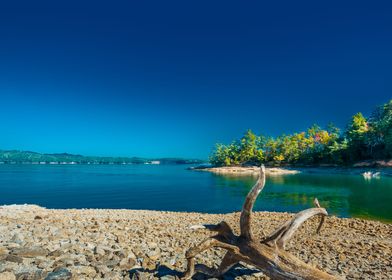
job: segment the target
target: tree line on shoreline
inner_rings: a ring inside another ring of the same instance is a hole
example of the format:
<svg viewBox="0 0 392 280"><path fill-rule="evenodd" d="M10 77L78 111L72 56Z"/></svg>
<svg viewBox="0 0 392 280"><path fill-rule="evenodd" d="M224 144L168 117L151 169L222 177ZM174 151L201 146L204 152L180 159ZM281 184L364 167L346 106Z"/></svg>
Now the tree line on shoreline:
<svg viewBox="0 0 392 280"><path fill-rule="evenodd" d="M364 117L362 113L358 113L353 116L343 132L331 123L324 129L315 124L305 131L297 133L275 137L267 137L263 135L256 135L250 130L246 131L242 137L229 144L217 144L209 159L211 164L215 166L235 166L249 164L256 164L267 163L274 165L294 164L303 165L335 164L340 165L350 165L359 161L392 159L392 99L390 101L376 108L368 118Z"/></svg>
<svg viewBox="0 0 392 280"><path fill-rule="evenodd" d="M151 164L149 163L158 164L199 164L204 162L196 159L170 158L156 158L152 159L136 157L113 157L91 156L87 156L64 153L50 154L46 154L29 151L7 150L0 150L0 164Z"/></svg>

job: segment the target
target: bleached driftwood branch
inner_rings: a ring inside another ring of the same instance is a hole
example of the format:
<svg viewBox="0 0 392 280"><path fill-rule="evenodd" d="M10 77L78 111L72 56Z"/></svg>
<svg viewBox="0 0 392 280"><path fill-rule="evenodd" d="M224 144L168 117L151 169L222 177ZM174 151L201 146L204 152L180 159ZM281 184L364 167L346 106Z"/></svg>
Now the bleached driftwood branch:
<svg viewBox="0 0 392 280"><path fill-rule="evenodd" d="M254 239L251 229L251 217L253 206L258 195L263 189L265 185L265 171L264 166L261 166L258 180L246 197L242 210L240 218L240 227L241 233L239 236L235 235L229 225L223 221L216 225L192 226L191 229L207 229L217 234L208 238L198 245L190 249L186 253L186 257L188 261L187 271L184 274L183 279L190 279L196 271L204 273L213 277L220 277L237 263L242 262L255 266L272 279L283 280L291 279L300 280L331 280L337 278L305 263L285 250L285 246L289 240L300 226L307 220L315 216L321 216L320 224L316 232L319 232L327 212L324 208L321 208L317 198L314 202L316 207L305 210L298 213L290 220L285 223L269 235L260 241ZM227 251L218 269L210 268L204 265L195 266L195 256L212 247L219 247Z"/></svg>

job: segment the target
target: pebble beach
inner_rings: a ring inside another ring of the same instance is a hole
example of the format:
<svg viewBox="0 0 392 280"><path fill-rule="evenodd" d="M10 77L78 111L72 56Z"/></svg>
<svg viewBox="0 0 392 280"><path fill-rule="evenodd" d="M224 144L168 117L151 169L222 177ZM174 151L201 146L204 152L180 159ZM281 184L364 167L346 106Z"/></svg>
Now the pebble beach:
<svg viewBox="0 0 392 280"><path fill-rule="evenodd" d="M210 235L206 230L190 230L191 225L217 223L225 219L238 234L239 213L223 214L211 214L129 210L88 209L79 210L73 209L59 210L47 209L33 205L13 205L0 207L0 279L48 279L178 279L186 266L185 251ZM316 218L305 223L290 242L287 250L303 260L343 279L392 279L392 225L374 221L340 218L328 216L319 236L315 232L319 220ZM293 215L288 213L254 212L252 226L256 235L261 237L271 232ZM252 267L239 264L226 273L225 279L269 279L258 270ZM213 249L205 252L198 257L197 262L212 266L218 265L224 252L218 249ZM194 279L207 279L203 274L196 274Z"/></svg>

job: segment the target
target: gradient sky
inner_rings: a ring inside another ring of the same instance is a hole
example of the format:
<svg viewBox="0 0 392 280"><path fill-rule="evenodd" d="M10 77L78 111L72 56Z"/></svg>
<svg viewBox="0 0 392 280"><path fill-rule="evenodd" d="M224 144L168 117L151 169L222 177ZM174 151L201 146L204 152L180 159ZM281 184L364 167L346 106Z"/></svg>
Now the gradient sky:
<svg viewBox="0 0 392 280"><path fill-rule="evenodd" d="M89 155L112 155L154 157L171 156L207 158L215 142L228 142L238 137L249 128L260 134L275 135L302 130L315 123L325 125L330 121L343 128L351 115L361 110L367 116L376 106L392 99L392 1L177 1L44 1L1 1L0 6L0 115L1 120L0 149L17 149L44 152L65 152Z"/></svg>

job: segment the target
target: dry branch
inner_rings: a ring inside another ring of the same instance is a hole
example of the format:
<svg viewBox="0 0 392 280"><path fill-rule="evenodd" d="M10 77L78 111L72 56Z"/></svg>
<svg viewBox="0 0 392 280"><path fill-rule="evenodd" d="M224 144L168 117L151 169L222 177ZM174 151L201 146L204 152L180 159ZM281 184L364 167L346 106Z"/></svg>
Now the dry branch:
<svg viewBox="0 0 392 280"><path fill-rule="evenodd" d="M256 183L247 195L242 210L240 218L240 226L241 234L236 236L228 224L224 221L216 225L192 226L191 228L196 229L205 228L217 234L208 238L198 245L188 250L186 256L188 263L187 270L182 279L190 279L196 271L204 273L213 277L220 277L234 265L240 262L243 262L255 266L272 279L321 280L331 280L337 278L305 263L285 250L285 246L289 240L300 226L307 220L315 216L321 216L320 224L317 230L318 233L328 212L323 208L321 208L317 198L314 202L317 208L312 208L299 212L290 220L285 223L268 236L259 242L254 239L251 229L251 217L253 206L257 197L264 187L265 183L265 170L263 165L260 169L260 175ZM223 259L220 266L216 269L207 267L204 265L195 266L195 256L212 247L218 247L227 250L226 254Z"/></svg>

